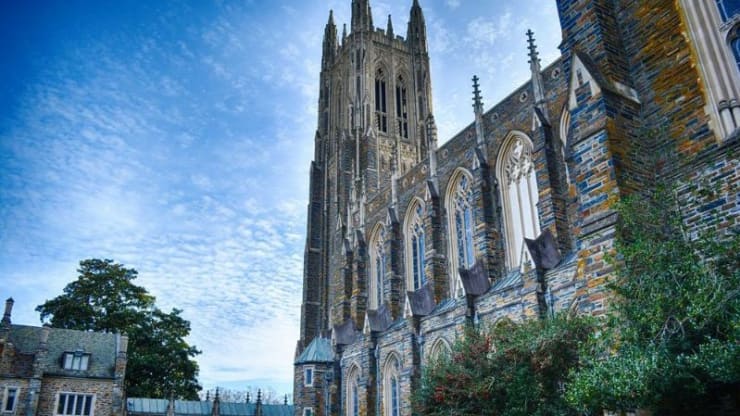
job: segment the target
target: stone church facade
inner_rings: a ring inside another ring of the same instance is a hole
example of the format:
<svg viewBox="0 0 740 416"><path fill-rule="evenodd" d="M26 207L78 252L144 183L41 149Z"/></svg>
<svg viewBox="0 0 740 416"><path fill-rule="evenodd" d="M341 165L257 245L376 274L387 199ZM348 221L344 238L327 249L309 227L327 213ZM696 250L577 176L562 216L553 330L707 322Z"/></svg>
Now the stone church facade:
<svg viewBox="0 0 740 416"><path fill-rule="evenodd" d="M732 232L740 226L739 166L740 82L740 6L735 1L653 0L556 0L562 31L561 58L541 67L532 33L527 33L531 79L486 111L474 78L473 122L440 147L436 133L425 19L418 1L413 1L405 38L396 34L389 16L385 30L374 26L369 0L352 0L351 25L339 34L331 13L324 34L314 161L311 166L300 339L296 348L294 398L296 415L411 415L410 394L419 386L422 369L429 358L448 348L469 322L492 323L504 317L517 320L541 318L565 309L598 316L607 305L606 278L612 271L604 256L613 246L616 218L612 205L623 195L644 189L656 178L656 155L676 155L658 163L663 175L677 182L687 225L694 231Z"/></svg>

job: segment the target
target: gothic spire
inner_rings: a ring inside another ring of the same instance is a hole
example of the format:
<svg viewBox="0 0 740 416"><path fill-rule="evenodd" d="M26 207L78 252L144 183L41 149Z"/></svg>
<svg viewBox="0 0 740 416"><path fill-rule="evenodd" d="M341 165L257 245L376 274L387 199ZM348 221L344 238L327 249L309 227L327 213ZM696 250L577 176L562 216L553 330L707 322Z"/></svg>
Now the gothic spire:
<svg viewBox="0 0 740 416"><path fill-rule="evenodd" d="M351 32L369 31L374 30L371 8L368 0L352 0L352 5Z"/></svg>
<svg viewBox="0 0 740 416"><path fill-rule="evenodd" d="M531 71L534 100L535 105L540 109L547 118L546 108L544 104L545 100L544 91L544 85L541 72L540 61L538 57L537 47L535 43L534 33L530 28L526 33L528 39L529 61Z"/></svg>
<svg viewBox="0 0 740 416"><path fill-rule="evenodd" d="M413 47L422 51L427 51L426 38L426 27L423 12L419 4L418 0L414 0L410 12L410 16L407 33L407 38Z"/></svg>
<svg viewBox="0 0 740 416"><path fill-rule="evenodd" d="M330 10L328 21L325 27L325 30L323 42L322 67L326 67L332 64L335 58L337 47L337 29L333 17L333 10Z"/></svg>
<svg viewBox="0 0 740 416"><path fill-rule="evenodd" d="M392 22L391 16L389 13L388 17L386 33L388 37L392 39L395 37Z"/></svg>

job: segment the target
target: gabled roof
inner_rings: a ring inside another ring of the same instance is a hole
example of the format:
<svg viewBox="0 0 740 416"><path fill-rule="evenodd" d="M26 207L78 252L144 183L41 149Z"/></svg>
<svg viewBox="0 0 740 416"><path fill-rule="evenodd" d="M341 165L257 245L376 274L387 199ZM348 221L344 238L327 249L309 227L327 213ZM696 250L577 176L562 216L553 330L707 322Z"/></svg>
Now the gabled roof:
<svg viewBox="0 0 740 416"><path fill-rule="evenodd" d="M47 353L42 364L45 369L45 374L79 377L104 378L114 378L115 364L119 339L120 335L111 333L83 331L55 328L49 328L49 335L47 341ZM16 348L17 353L27 355L33 355L37 353L44 328L40 327L20 325L11 325L9 338ZM65 352L74 352L78 350L90 355L88 371L73 371L64 369L62 357Z"/></svg>
<svg viewBox="0 0 740 416"><path fill-rule="evenodd" d="M331 363L334 359L334 355L330 339L318 337L313 340L297 359L294 364L319 363Z"/></svg>

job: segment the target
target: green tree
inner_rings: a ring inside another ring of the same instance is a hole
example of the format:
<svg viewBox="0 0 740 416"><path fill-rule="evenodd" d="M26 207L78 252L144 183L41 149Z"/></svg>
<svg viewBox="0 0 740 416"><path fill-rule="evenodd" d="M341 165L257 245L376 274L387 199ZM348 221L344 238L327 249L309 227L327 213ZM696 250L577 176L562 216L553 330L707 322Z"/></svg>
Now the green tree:
<svg viewBox="0 0 740 416"><path fill-rule="evenodd" d="M155 298L143 288L133 283L137 276L137 271L116 263L111 260L90 259L81 261L77 280L70 283L64 288L63 294L36 307L43 322L48 320L52 327L91 331L103 331L124 333L129 336L128 362L126 373L126 388L128 397L143 397L166 398L172 394L179 398L197 400L200 387L197 380L198 366L194 358L201 352L184 340L190 333L190 323L180 316L182 310L174 309L167 314L155 306Z"/></svg>
<svg viewBox="0 0 740 416"><path fill-rule="evenodd" d="M519 324L505 319L486 331L469 327L462 338L457 340L449 355L441 357L426 367L422 379L422 386L414 395L414 406L416 413L426 415L499 415L504 416L557 415L577 415L576 410L567 404L561 390L569 370L577 364L580 345L592 334L595 327L590 318L558 315L552 319L542 320L530 320Z"/></svg>
<svg viewBox="0 0 740 416"><path fill-rule="evenodd" d="M585 412L595 413L602 409L623 410L646 408L663 415L704 414L709 406L716 406L722 397L740 393L740 239L737 233L721 236L716 233L691 235L684 229L678 196L668 187L659 185L651 194L626 198L618 204L620 219L615 247L618 254L613 260L617 270L610 287L616 295L608 322L601 337L588 348L599 353L582 354L584 366L573 370L567 392L568 401Z"/></svg>

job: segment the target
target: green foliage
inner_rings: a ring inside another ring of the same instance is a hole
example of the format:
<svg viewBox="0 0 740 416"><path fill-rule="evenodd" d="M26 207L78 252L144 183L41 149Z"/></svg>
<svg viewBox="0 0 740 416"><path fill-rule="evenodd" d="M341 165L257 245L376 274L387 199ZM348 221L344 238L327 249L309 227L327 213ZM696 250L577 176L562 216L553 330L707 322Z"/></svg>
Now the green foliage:
<svg viewBox="0 0 740 416"><path fill-rule="evenodd" d="M620 224L616 241L617 258L613 259L617 272L610 288L618 295L611 311L611 318L601 338L589 348L602 353L583 355L584 366L572 372L567 391L568 402L586 412L597 412L600 408L621 409L650 408L661 414L698 414L723 391L740 383L740 239L737 234L721 238L715 235L701 235L689 237L683 228L677 197L669 189L659 186L650 197L628 197L619 204Z"/></svg>
<svg viewBox="0 0 740 416"><path fill-rule="evenodd" d="M68 284L63 290L63 294L36 307L43 321L48 319L52 327L92 331L103 331L124 333L129 336L128 360L126 374L126 390L129 397L169 398L171 394L184 399L197 400L200 387L197 381L198 365L194 359L200 352L184 340L190 333L190 323L181 317L178 308L166 313L155 307L155 299L142 287L136 285L132 282L137 276L137 270L127 268L110 260L89 259L80 262L78 279Z"/></svg>
<svg viewBox="0 0 740 416"><path fill-rule="evenodd" d="M450 355L441 357L426 368L422 382L422 386L414 396L415 412L426 415L500 415L504 416L545 415L576 415L575 411L565 402L562 392L562 386L569 369L577 364L579 346L591 336L595 327L591 320L583 317L571 317L560 315L552 319L544 320L532 320L519 324L504 320L486 331L471 328L456 342Z"/></svg>

